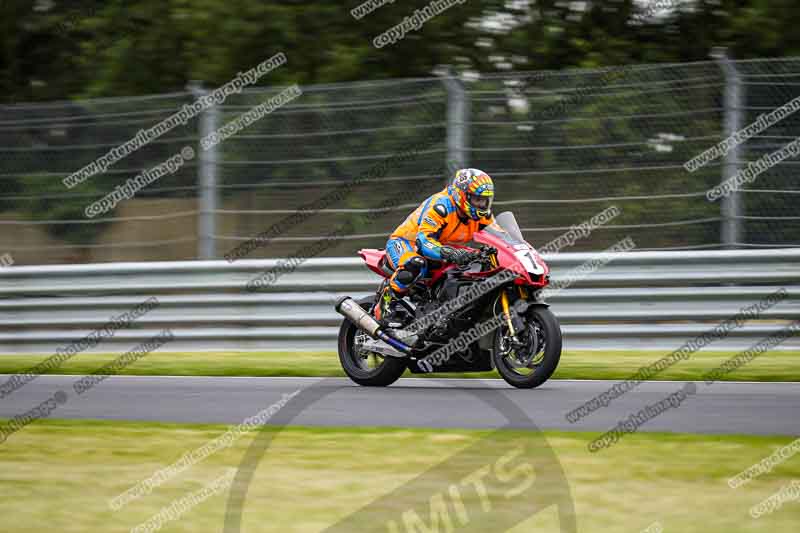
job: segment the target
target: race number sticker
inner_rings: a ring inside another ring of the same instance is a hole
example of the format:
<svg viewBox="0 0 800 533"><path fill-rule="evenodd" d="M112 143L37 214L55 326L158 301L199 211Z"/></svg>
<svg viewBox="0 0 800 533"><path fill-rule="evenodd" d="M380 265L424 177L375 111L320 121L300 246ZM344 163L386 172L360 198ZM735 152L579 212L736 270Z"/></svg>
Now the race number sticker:
<svg viewBox="0 0 800 533"><path fill-rule="evenodd" d="M520 250L515 252L515 255L529 273L540 275L544 273L544 269L537 261L533 253L528 250Z"/></svg>

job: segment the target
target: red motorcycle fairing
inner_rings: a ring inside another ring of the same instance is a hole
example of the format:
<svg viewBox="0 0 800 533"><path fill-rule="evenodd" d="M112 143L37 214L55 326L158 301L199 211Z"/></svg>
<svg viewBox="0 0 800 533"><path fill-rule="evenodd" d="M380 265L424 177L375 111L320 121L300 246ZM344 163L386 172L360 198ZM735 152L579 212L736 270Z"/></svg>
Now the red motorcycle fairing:
<svg viewBox="0 0 800 533"><path fill-rule="evenodd" d="M539 288L546 286L549 282L549 268L538 253L532 246L525 244L511 244L501 238L481 230L474 235L474 241L496 248L498 266L492 270L481 272L464 272L464 276L478 279L491 276L503 270L513 270L519 274L514 283ZM389 276L381 267L386 255L385 249L360 249L357 254L366 262L367 268L385 278ZM452 264L444 264L430 272L430 278L424 281L429 285L434 285L447 271L457 267ZM460 246L453 247L468 248Z"/></svg>
<svg viewBox="0 0 800 533"><path fill-rule="evenodd" d="M358 251L358 255L363 259L369 269L383 277L387 277L386 273L381 269L380 265L384 260L386 256L386 253L384 249L362 249Z"/></svg>

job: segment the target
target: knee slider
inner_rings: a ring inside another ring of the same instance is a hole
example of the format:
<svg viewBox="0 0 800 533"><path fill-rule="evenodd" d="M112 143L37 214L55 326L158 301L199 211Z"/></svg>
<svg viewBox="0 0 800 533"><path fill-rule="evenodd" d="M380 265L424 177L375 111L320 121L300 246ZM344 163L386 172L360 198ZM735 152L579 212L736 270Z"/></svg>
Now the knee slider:
<svg viewBox="0 0 800 533"><path fill-rule="evenodd" d="M421 275L426 265L425 260L421 257L417 256L412 258L406 263L402 267L398 273L397 278L399 282L408 285L414 283Z"/></svg>
<svg viewBox="0 0 800 533"><path fill-rule="evenodd" d="M416 277L413 273L407 270L402 270L397 273L397 281L404 285L408 285L414 282Z"/></svg>

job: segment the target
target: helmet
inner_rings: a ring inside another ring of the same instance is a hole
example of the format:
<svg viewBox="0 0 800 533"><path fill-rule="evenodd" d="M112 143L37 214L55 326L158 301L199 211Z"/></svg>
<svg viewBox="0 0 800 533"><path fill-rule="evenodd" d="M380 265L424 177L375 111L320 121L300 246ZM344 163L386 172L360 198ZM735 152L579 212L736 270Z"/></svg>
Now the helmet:
<svg viewBox="0 0 800 533"><path fill-rule="evenodd" d="M448 193L459 210L466 216L474 220L478 220L482 218L488 218L491 214L491 207L494 196L494 186L491 177L483 171L471 168L457 170L455 176L448 188Z"/></svg>

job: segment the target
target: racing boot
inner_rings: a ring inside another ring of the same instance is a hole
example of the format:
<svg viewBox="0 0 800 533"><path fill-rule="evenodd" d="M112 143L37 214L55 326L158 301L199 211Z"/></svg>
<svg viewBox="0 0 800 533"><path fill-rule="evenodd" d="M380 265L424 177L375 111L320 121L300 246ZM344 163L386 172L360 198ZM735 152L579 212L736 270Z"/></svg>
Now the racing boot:
<svg viewBox="0 0 800 533"><path fill-rule="evenodd" d="M390 336L412 347L416 345L420 338L416 333L402 329L403 325L408 323L412 316L410 312L400 302L402 296L394 291L387 282L380 292L378 301L374 311L374 315L377 320Z"/></svg>
<svg viewBox="0 0 800 533"><path fill-rule="evenodd" d="M380 293L377 305L375 309L375 318L384 326L390 328L399 328L402 324L401 320L407 312L399 302L402 297L395 292L387 282Z"/></svg>

